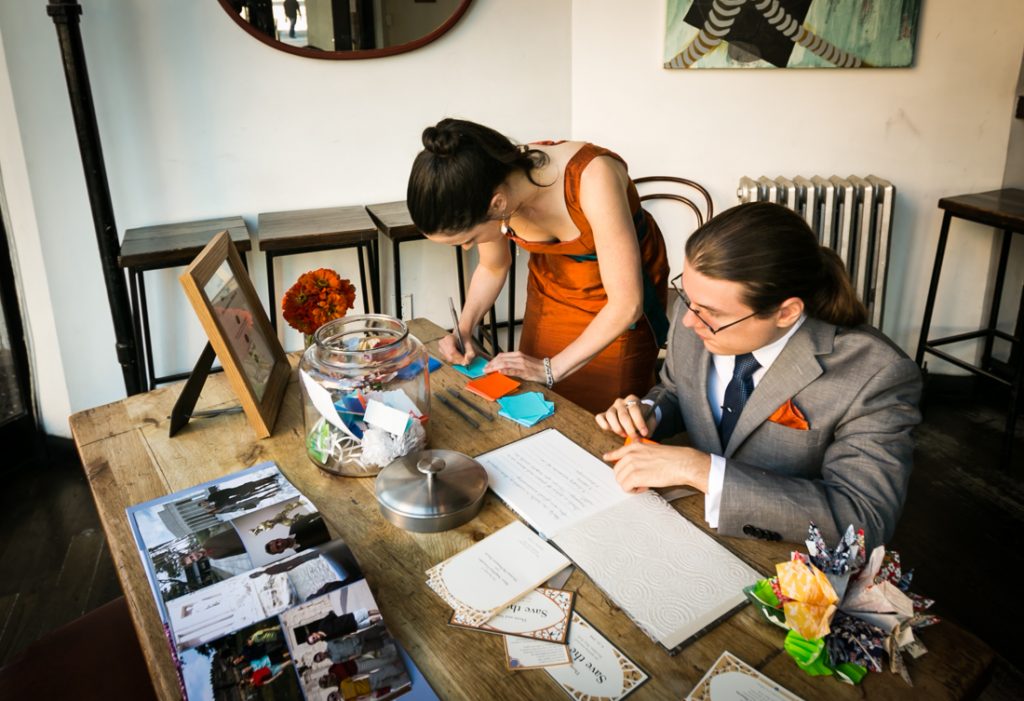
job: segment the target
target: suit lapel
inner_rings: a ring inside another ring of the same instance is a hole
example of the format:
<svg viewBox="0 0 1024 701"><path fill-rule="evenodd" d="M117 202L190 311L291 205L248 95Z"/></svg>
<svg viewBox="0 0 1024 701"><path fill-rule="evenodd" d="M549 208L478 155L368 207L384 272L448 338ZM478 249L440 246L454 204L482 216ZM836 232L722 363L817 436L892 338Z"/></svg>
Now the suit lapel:
<svg viewBox="0 0 1024 701"><path fill-rule="evenodd" d="M731 457L747 437L762 424L782 405L823 373L817 356L832 352L836 330L835 326L808 317L786 345L757 386L744 407L724 454L725 457Z"/></svg>
<svg viewBox="0 0 1024 701"><path fill-rule="evenodd" d="M686 429L693 445L714 446L716 454L721 454L722 448L717 428L708 399L708 383L711 364L711 355L693 331L687 330L691 339L691 347L686 351L696 358L696 372L687 373L683 381L685 388L681 394L680 406L684 406L682 397L695 397L695 401L688 405L695 410L686 423Z"/></svg>

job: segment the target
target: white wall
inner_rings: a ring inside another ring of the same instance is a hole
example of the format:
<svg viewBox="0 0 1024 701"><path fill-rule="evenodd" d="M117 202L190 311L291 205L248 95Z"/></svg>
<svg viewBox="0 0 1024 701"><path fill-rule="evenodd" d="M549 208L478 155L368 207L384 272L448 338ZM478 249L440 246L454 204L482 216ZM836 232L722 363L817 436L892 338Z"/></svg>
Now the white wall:
<svg viewBox="0 0 1024 701"><path fill-rule="evenodd" d="M939 196L997 188L1002 183L1014 94L1024 43L1024 15L1017 0L977 0L965 16L960 3L932 0L922 11L915 68L880 70L669 71L662 68L664 1L562 0L477 1L448 35L414 53L370 61L317 61L277 52L242 32L215 3L204 0L88 0L81 25L119 229L240 213L254 230L258 212L401 200L421 128L447 114L477 119L522 140L569 137L591 140L618 150L636 174L684 174L708 184L720 209L733 204L740 175L877 174L893 180L899 191L885 330L910 352L914 351L940 218ZM0 163L20 268L44 425L50 433L67 436L66 413L122 398L124 391L53 24L42 3L0 0ZM992 237L989 229L962 224L954 231L935 333L971 328L980 318ZM188 369L205 341L176 282L176 270L149 277L159 373ZM446 296L456 294L451 251L424 243L405 247L403 286L414 295L414 313L446 322ZM277 269L279 291L310 267L326 265L357 279L354 253L336 253L287 258ZM263 256L250 258L257 288L265 291ZM680 265L682 236L671 233L674 267ZM297 336L287 334L285 348L297 348Z"/></svg>
<svg viewBox="0 0 1024 701"><path fill-rule="evenodd" d="M70 407L52 309L48 275L45 265L27 172L27 166L16 117L4 47L4 36L0 30L0 212L5 216L4 225L8 233L20 297L21 312L28 341L34 396L40 399L40 420L55 433L66 434Z"/></svg>
<svg viewBox="0 0 1024 701"><path fill-rule="evenodd" d="M119 232L139 226L241 214L253 230L259 212L401 200L422 128L449 114L478 120L520 139L560 136L569 133L569 0L524 0L514 3L476 1L458 24L441 39L413 53L366 61L319 61L278 52L243 33L216 3L208 0L90 0L83 4L82 32ZM26 311L34 334L48 325L57 329L57 343L43 334L31 340L37 354L57 345L58 352L37 360L37 374L62 371L67 389L40 388L45 430L67 436L66 414L125 396L121 372L114 355L114 338L54 29L43 2L0 1L0 23L11 90L7 98L0 83L0 117L4 117L2 166L12 212L34 213L39 226L15 221L15 235L38 241L50 296L32 294ZM162 271L147 277L159 373L189 369L205 341L176 281L177 271ZM403 248L403 287L414 295L414 312L445 322L448 294L457 294L451 249L424 243ZM354 252L288 257L278 267L278 291L307 269L326 264L359 283ZM8 126L17 126L24 151L20 175L11 141ZM250 258L257 289L266 290L263 256ZM18 257L23 273L39 273L39 264ZM285 348L299 347L299 338L287 335ZM524 45L501 38L530 37Z"/></svg>
<svg viewBox="0 0 1024 701"><path fill-rule="evenodd" d="M736 183L742 175L878 175L892 180L898 193L884 330L913 355L915 350L941 217L936 205L940 196L983 191L1001 186L1017 77L1024 45L1024 14L1019 0L976 0L966 13L962 3L939 0L923 3L913 69L843 70L668 70L661 68L665 25L665 1L645 0L624 5L616 0L575 0L572 18L572 136L610 146L626 158L634 175L673 174L694 178L709 187L720 210L736 204ZM981 315L992 238L991 229L964 223L954 227L931 334L974 328ZM670 245L672 267L681 266L683 236L676 234Z"/></svg>

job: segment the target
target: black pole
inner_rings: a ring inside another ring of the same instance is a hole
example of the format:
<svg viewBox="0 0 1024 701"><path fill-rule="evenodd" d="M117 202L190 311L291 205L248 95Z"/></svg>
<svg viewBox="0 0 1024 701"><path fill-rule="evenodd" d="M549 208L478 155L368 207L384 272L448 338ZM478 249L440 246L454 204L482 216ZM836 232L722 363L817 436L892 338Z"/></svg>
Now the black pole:
<svg viewBox="0 0 1024 701"><path fill-rule="evenodd" d="M137 355L127 287L124 276L117 263L120 247L106 173L79 25L82 9L76 0L50 0L47 10L56 27L92 213L115 332L117 357L122 369L127 394L132 395L141 392L137 366Z"/></svg>

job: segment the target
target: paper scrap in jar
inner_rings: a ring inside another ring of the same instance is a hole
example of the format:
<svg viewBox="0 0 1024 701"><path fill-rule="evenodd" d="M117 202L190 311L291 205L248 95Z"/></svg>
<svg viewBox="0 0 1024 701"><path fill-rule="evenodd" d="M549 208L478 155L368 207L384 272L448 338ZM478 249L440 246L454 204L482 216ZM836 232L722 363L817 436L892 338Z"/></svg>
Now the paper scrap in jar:
<svg viewBox="0 0 1024 701"><path fill-rule="evenodd" d="M423 415L410 397L401 389L381 391L371 391L367 393L366 398L372 400L376 400L390 407L409 413L418 418Z"/></svg>
<svg viewBox="0 0 1024 701"><path fill-rule="evenodd" d="M347 435L357 438L341 419L339 415L328 390L321 386L304 370L300 370L299 374L311 402L324 419Z"/></svg>
<svg viewBox="0 0 1024 701"><path fill-rule="evenodd" d="M368 398L364 420L367 424L381 429L395 436L403 436L408 427L410 418L410 413L391 407L376 399Z"/></svg>
<svg viewBox="0 0 1024 701"><path fill-rule="evenodd" d="M566 666L571 664L569 649L567 645L513 636L504 636L506 655L506 663L509 669L513 671L546 667Z"/></svg>

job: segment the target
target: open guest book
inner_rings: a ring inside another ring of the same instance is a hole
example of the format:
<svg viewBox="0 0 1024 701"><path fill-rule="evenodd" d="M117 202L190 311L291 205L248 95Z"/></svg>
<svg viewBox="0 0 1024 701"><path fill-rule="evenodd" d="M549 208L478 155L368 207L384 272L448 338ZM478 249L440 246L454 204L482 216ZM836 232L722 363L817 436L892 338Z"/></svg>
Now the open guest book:
<svg viewBox="0 0 1024 701"><path fill-rule="evenodd" d="M477 457L487 471L490 488L544 538L555 544L655 641L674 654L683 645L745 604L743 588L762 576L674 510L661 496L652 491L636 494L626 493L617 485L611 468L555 429L548 429Z"/></svg>

